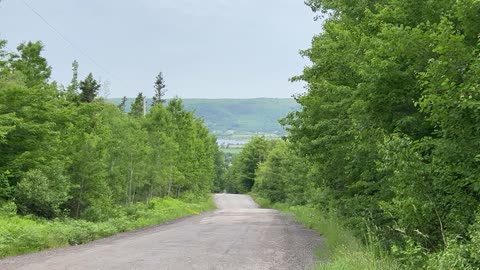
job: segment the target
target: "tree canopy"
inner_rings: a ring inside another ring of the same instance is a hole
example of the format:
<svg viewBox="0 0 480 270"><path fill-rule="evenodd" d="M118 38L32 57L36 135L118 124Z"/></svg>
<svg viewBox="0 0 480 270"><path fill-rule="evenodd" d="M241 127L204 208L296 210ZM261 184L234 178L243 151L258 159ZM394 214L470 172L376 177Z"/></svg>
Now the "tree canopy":
<svg viewBox="0 0 480 270"><path fill-rule="evenodd" d="M100 86L91 73L83 80L78 82L78 63L74 61L72 83L64 90L50 79L51 70L42 54L43 46L40 42L20 44L16 53L6 53L3 49L6 41L0 41L0 154L0 206L14 204L19 214L31 214L45 218L70 217L98 221L116 217L118 210L138 202L150 202L153 198L167 196L178 197L185 193L206 194L211 190L220 164L216 160L219 153L215 138L210 134L202 122L184 109L180 99L167 104L158 103L143 117L143 95L139 94L138 103L131 114L125 114L125 103L119 108L96 97Z"/></svg>
<svg viewBox="0 0 480 270"><path fill-rule="evenodd" d="M310 204L338 216L361 237L366 234L378 245L405 264L407 269L480 269L479 247L480 175L479 159L480 129L480 2L475 0L447 1L415 1L381 0L356 1L340 0L310 0L306 3L324 19L323 32L314 37L310 48L300 53L312 61L302 74L293 78L307 83L307 92L295 97L302 108L281 121L288 132L285 143L278 143L256 167L253 190L273 201ZM251 150L247 147L236 159L229 174L234 174L242 159Z"/></svg>

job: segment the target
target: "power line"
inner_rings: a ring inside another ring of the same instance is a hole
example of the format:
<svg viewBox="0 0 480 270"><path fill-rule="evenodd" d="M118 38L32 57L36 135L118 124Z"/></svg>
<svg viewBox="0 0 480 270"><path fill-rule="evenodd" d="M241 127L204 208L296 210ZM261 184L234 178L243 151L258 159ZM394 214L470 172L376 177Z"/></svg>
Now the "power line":
<svg viewBox="0 0 480 270"><path fill-rule="evenodd" d="M38 12L29 4L24 0L22 0L23 4L26 6L35 14L46 24L56 33L66 42L73 48L79 52L84 56L89 59L92 63L107 74L116 79L120 80L110 72L107 70L102 66L92 57L85 52L77 46L58 30L51 24Z"/></svg>
<svg viewBox="0 0 480 270"><path fill-rule="evenodd" d="M14 50L10 49L8 46L4 46L4 48L6 48L9 52L14 53ZM1 3L1 0L0 1Z"/></svg>

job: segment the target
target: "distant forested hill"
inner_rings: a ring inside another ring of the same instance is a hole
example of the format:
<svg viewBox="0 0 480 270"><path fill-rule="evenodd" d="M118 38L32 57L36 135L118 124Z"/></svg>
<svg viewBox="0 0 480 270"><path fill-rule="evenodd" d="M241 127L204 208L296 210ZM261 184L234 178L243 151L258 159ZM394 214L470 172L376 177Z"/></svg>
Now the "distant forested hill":
<svg viewBox="0 0 480 270"><path fill-rule="evenodd" d="M188 99L184 100L187 110L193 110L198 117L202 117L211 131L221 131L234 130L240 132L283 133L283 129L278 122L279 119L285 117L289 112L297 110L300 106L292 99L276 99L264 98L260 99Z"/></svg>
<svg viewBox="0 0 480 270"><path fill-rule="evenodd" d="M217 133L223 133L232 130L236 132L273 133L285 133L278 122L279 119L285 117L289 112L297 110L300 106L292 99L260 98L256 99L184 99L184 104L187 110L195 111L196 116L203 118L206 124L211 131ZM121 99L117 98L107 100L116 104L120 103ZM128 109L133 98L130 98L126 105ZM151 105L151 99L146 103Z"/></svg>

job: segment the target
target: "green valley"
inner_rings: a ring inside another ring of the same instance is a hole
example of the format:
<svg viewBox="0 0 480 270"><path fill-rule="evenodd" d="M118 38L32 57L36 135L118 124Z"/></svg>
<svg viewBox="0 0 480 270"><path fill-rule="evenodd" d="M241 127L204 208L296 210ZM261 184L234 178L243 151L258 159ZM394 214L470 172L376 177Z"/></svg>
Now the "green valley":
<svg viewBox="0 0 480 270"><path fill-rule="evenodd" d="M293 98L265 98L243 99L189 99L187 98L183 100L186 110L193 111L197 117L204 119L206 125L212 133L216 135L220 138L227 138L243 140L252 136L260 134L275 136L286 134L278 121L292 111L297 111L300 107ZM119 105L122 99L120 98L111 98L106 101ZM128 111L135 98L128 98L126 104L127 111ZM151 99L147 99L147 110L151 104Z"/></svg>

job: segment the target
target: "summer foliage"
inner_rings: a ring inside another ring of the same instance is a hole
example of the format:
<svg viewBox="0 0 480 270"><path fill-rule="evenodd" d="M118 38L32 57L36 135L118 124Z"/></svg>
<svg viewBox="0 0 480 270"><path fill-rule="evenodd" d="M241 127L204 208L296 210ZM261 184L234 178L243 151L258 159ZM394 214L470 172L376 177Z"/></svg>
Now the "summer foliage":
<svg viewBox="0 0 480 270"><path fill-rule="evenodd" d="M249 191L252 184L255 191L274 202L287 202L291 204L310 204L324 212L333 213L361 239L365 239L401 262L408 269L480 269L480 263L480 103L480 0L440 1L377 0L359 1L335 0L311 0L307 3L325 19L324 32L314 37L311 48L301 53L313 62L300 76L293 79L308 82L308 92L296 98L302 109L281 120L289 133L286 142L279 142L265 155L263 143L255 151L248 147L233 163L229 181L236 185L245 183L238 191ZM253 166L242 160L242 156L254 154L264 157L257 159L260 163Z"/></svg>
<svg viewBox="0 0 480 270"><path fill-rule="evenodd" d="M219 152L215 138L211 136L201 120L194 117L193 113L185 110L180 99L170 100L168 104L157 102L145 117L142 106L144 97L140 94L137 102L141 108L128 114L114 105L106 103L98 96L101 86L91 73L83 80L78 81L78 62L73 63L73 80L66 90L50 80L51 69L41 54L43 46L40 42L30 42L19 45L16 53L6 53L3 49L6 42L0 41L0 205L3 213L29 215L47 219L60 218L72 218L95 222L101 222L124 216L125 210L140 202L150 205L155 197L181 197L185 194L208 194L216 177Z"/></svg>

